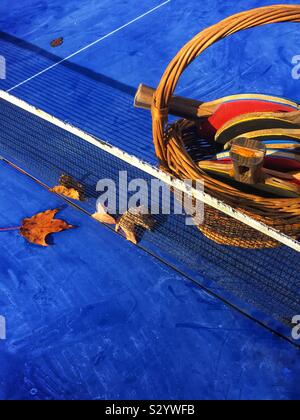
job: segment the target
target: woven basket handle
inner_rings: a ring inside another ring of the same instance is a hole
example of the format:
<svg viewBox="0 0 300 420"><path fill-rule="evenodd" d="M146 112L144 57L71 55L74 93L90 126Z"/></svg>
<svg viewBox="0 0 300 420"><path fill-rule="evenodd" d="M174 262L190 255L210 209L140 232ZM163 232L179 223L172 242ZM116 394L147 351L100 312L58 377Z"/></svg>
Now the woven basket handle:
<svg viewBox="0 0 300 420"><path fill-rule="evenodd" d="M168 120L168 109L170 100L175 90L180 77L184 70L205 50L211 45L224 38L240 31L247 29L274 23L287 22L300 22L300 5L275 5L255 9L240 13L232 16L206 29L197 35L183 47L171 62L167 68L160 82L153 99L152 110L153 139L156 153L161 165L167 167L167 151L165 143L165 127Z"/></svg>

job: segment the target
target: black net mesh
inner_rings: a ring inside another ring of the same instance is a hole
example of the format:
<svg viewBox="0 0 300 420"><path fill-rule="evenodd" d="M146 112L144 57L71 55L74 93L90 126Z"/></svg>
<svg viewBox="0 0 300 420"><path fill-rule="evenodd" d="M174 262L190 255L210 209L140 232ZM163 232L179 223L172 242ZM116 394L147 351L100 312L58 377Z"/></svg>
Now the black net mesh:
<svg viewBox="0 0 300 420"><path fill-rule="evenodd" d="M187 226L185 214L177 215L171 211L171 215L161 214L151 216L151 223L148 219L137 220L127 215L119 222L123 231L134 222L135 226L135 236L139 246L170 265L206 289L277 331L281 329L286 336L290 336L292 318L300 313L300 262L299 253L283 244L275 248L259 249L244 249L219 244L209 239L195 226ZM126 171L128 180L141 179L150 187L152 177L140 169L131 165L85 140L2 99L0 103L0 154L5 158L52 188L60 183L69 187L73 185L78 189L80 184L83 201L77 202L78 206L90 214L95 213L97 199L99 195L95 188L99 180L106 178L114 180L118 188L120 171ZM176 205L174 190L171 199L171 208ZM258 234L253 228L253 237ZM116 189L119 195L126 192L120 192Z"/></svg>

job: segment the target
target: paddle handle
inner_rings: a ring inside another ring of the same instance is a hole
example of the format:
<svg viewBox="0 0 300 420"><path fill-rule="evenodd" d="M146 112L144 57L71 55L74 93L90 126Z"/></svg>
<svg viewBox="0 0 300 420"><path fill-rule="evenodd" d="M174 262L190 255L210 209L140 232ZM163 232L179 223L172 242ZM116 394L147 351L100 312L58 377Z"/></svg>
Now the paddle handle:
<svg viewBox="0 0 300 420"><path fill-rule="evenodd" d="M200 118L206 118L212 115L216 107L216 105L182 97L180 96L173 96L170 101L169 107L169 111L172 115L187 119L196 120ZM152 103L155 89L144 84L140 84L136 93L134 101L134 105L136 108L140 108L148 110L151 110Z"/></svg>
<svg viewBox="0 0 300 420"><path fill-rule="evenodd" d="M262 170L264 162L264 158L266 154L266 150L265 145L260 142L260 141L249 139L243 137L239 137L232 141L232 146L230 152L230 156L233 163L234 174L234 178L238 181L243 183L248 184L254 185L262 181L263 176L262 174Z"/></svg>

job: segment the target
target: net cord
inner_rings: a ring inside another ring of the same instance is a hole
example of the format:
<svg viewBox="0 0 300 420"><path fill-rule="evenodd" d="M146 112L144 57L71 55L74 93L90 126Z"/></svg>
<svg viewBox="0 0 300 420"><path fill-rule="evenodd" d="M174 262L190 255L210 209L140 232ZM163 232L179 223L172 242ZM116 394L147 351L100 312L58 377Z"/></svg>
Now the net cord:
<svg viewBox="0 0 300 420"><path fill-rule="evenodd" d="M5 101L18 107L29 113L38 117L84 140L121 160L143 171L149 175L162 181L169 186L180 191L185 194L198 200L249 226L258 231L293 249L300 253L300 242L260 222L233 208L221 201L202 191L196 190L183 181L175 178L153 166L148 163L143 161L104 141L99 139L68 123L63 121L28 103L0 89L0 98Z"/></svg>

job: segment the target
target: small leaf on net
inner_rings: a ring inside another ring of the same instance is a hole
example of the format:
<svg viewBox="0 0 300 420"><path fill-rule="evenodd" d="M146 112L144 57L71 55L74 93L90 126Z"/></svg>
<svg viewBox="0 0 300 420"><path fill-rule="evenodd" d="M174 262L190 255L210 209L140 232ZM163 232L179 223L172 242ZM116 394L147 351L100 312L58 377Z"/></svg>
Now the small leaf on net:
<svg viewBox="0 0 300 420"><path fill-rule="evenodd" d="M155 225L155 221L151 215L147 214L148 213L141 205L141 207L130 209L123 215L122 215L115 228L116 232L123 231L126 237L126 239L135 244L139 243L139 238L142 230L153 230Z"/></svg>
<svg viewBox="0 0 300 420"><path fill-rule="evenodd" d="M93 218L102 223L113 225L117 223L116 217L112 215L109 214L107 209L102 205L99 202L97 205L97 212L92 215Z"/></svg>
<svg viewBox="0 0 300 420"><path fill-rule="evenodd" d="M73 188L67 188L63 186L59 185L61 186L57 186L49 190L52 192L63 196L69 198L80 201L80 195L78 191Z"/></svg>

